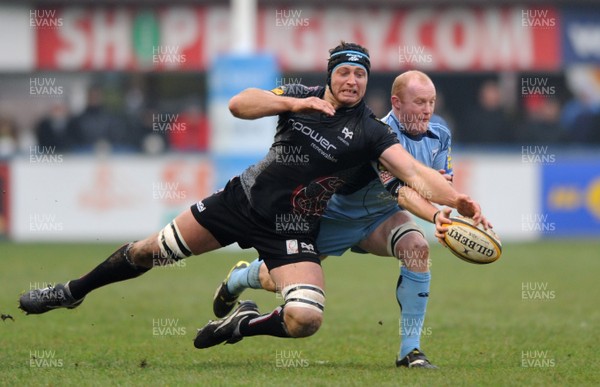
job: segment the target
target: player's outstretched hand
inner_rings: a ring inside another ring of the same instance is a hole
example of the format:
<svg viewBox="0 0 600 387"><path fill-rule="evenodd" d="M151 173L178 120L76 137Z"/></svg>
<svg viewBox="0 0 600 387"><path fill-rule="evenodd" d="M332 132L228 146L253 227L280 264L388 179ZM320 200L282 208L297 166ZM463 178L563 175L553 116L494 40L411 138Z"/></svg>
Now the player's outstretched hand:
<svg viewBox="0 0 600 387"><path fill-rule="evenodd" d="M461 215L472 218L474 221L474 226L482 224L485 230L489 229L494 228L487 218L482 215L481 209L478 203L474 201L466 195L462 195L458 202L457 210Z"/></svg>
<svg viewBox="0 0 600 387"><path fill-rule="evenodd" d="M492 229L493 227L493 226L485 216L481 215L479 224L480 223L483 226L485 230Z"/></svg>
<svg viewBox="0 0 600 387"><path fill-rule="evenodd" d="M317 97L308 97L306 98L298 98L291 110L292 112L297 113L301 113L320 112L329 116L333 116L335 113L335 109L333 105L329 102L324 100Z"/></svg>
<svg viewBox="0 0 600 387"><path fill-rule="evenodd" d="M459 214L466 217L472 218L474 221L476 226L481 222L482 218L481 208L480 208L479 204L472 199L468 195L460 194L458 198L456 208Z"/></svg>

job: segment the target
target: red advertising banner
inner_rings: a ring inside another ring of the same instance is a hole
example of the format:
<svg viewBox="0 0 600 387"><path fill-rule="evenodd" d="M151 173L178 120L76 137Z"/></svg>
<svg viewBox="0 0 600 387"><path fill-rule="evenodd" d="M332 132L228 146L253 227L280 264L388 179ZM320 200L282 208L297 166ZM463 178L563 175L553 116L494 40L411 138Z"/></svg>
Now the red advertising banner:
<svg viewBox="0 0 600 387"><path fill-rule="evenodd" d="M343 40L361 43L371 51L373 70L394 71L409 68L450 71L539 70L557 70L560 64L559 13L555 8L502 7L470 8L463 7L398 9L386 8L355 9L306 7L302 8L263 8L258 12L257 27L258 50L275 53L285 71L319 71L325 68L327 50ZM224 7L173 6L159 9L111 8L62 8L51 10L37 10L32 17L37 25L37 65L38 69L79 70L206 70L216 55L227 51L236 37L230 36L230 12Z"/></svg>
<svg viewBox="0 0 600 387"><path fill-rule="evenodd" d="M202 70L206 61L202 56L205 51L203 45L206 41L204 21L206 9L198 7L171 7L160 9L103 8L68 8L53 10L38 10L36 18L52 20L38 23L42 25L36 29L37 41L37 67L41 69L86 70ZM56 28L43 28L45 24L58 24Z"/></svg>

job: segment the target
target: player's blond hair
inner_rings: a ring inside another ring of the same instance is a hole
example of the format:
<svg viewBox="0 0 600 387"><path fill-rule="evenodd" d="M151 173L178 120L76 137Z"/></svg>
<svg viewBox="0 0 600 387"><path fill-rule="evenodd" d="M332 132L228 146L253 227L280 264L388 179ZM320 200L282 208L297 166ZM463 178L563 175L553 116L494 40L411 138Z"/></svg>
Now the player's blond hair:
<svg viewBox="0 0 600 387"><path fill-rule="evenodd" d="M392 87L391 94L396 96L401 97L401 93L405 90L411 80L416 80L423 83L433 83L429 76L422 72L417 70L409 70L397 76L394 81Z"/></svg>

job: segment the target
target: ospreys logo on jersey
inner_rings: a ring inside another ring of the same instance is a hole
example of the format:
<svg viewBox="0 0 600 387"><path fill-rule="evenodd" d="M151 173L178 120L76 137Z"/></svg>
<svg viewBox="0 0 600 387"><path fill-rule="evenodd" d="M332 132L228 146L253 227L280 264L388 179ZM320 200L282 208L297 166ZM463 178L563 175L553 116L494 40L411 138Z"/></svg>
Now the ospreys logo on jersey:
<svg viewBox="0 0 600 387"><path fill-rule="evenodd" d="M286 251L288 255L297 254L301 252L305 254L317 254L314 245L311 243L300 242L300 249L299 244L297 239L291 239L286 241Z"/></svg>
<svg viewBox="0 0 600 387"><path fill-rule="evenodd" d="M349 129L348 127L344 127L341 133L344 137L338 135L337 138L340 142L347 146L350 146L349 140L351 141L353 137L354 133L354 132Z"/></svg>

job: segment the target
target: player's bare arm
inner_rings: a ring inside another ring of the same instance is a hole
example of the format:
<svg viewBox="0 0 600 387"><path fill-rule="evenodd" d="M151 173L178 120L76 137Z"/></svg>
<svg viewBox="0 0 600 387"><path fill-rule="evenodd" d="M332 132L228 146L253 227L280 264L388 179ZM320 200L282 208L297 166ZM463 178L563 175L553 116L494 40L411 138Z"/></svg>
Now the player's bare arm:
<svg viewBox="0 0 600 387"><path fill-rule="evenodd" d="M397 200L399 205L414 215L429 222L433 222L434 216L439 210L431 202L427 200L417 192L408 186L403 186L398 191L398 195Z"/></svg>
<svg viewBox="0 0 600 387"><path fill-rule="evenodd" d="M243 119L256 119L268 116L272 116L287 112L321 112L330 116L336 114L332 104L322 99L316 97L298 98L284 96L280 96L270 91L254 88L248 88L231 98L229 102L229 109L235 117Z"/></svg>
<svg viewBox="0 0 600 387"><path fill-rule="evenodd" d="M401 186L398 190L397 202L399 206L405 209L421 219L435 223L433 217L439 210L428 200L421 196L418 192L407 186ZM453 176L451 174L447 174L443 168L437 171L451 184Z"/></svg>
<svg viewBox="0 0 600 387"><path fill-rule="evenodd" d="M450 206L455 208L458 203L459 193L451 187L443 177L436 171L421 164L413 157L400 145L396 144L386 149L381 155L379 160L383 166L395 176L399 178L416 191L422 196L436 203Z"/></svg>
<svg viewBox="0 0 600 387"><path fill-rule="evenodd" d="M398 196L397 200L399 205L414 215L422 219L435 224L437 229L441 230L440 235L443 235L447 230L443 224L450 224L449 215L452 209L450 208L445 208L441 211L429 201L414 190L407 186L403 186L398 191ZM481 214L479 222L483 225L485 229L491 229L493 226L486 217ZM445 178L450 175L443 175Z"/></svg>
<svg viewBox="0 0 600 387"><path fill-rule="evenodd" d="M434 217L440 210L417 192L408 186L403 186L398 189L397 201L399 206L405 209L414 215L424 220L435 223ZM451 184L452 182L452 175L448 174L442 169L437 171Z"/></svg>
<svg viewBox="0 0 600 387"><path fill-rule="evenodd" d="M401 145L397 144L390 147L383 152L379 159L382 165L387 169L395 176L417 191L420 195L436 203L456 208L461 215L471 217L478 223L481 221L481 211L480 206L467 195L459 193L449 184L445 178L436 171L423 165L413 158Z"/></svg>

